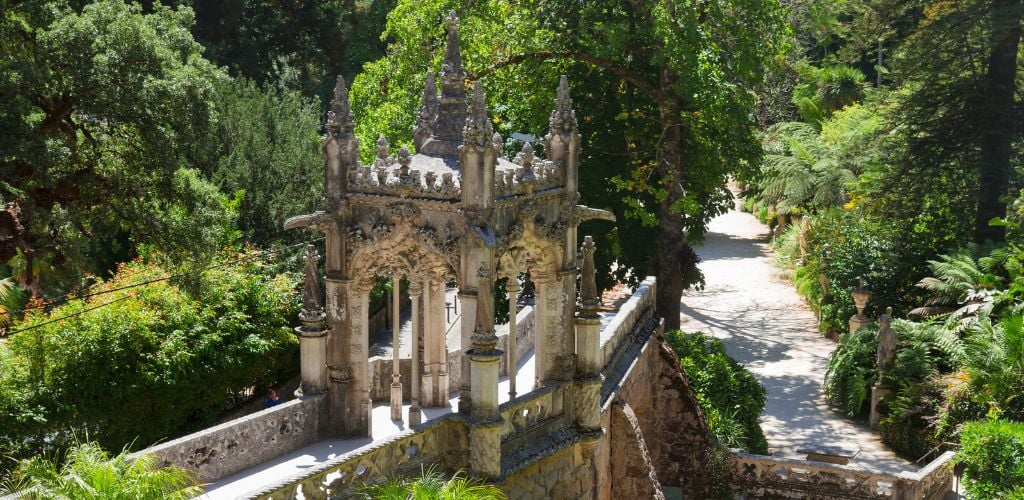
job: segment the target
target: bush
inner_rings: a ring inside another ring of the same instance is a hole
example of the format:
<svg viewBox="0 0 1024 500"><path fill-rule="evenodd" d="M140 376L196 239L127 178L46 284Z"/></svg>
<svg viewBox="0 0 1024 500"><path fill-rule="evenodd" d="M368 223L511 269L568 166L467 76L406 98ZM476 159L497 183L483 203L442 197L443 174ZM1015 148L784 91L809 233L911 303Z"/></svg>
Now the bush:
<svg viewBox="0 0 1024 500"><path fill-rule="evenodd" d="M869 411L870 395L870 388L876 379L875 360L878 346L876 325L869 325L854 332L842 335L836 349L830 354L823 387L827 402L831 405L841 408L851 417L865 417Z"/></svg>
<svg viewBox="0 0 1024 500"><path fill-rule="evenodd" d="M688 335L677 330L665 333L666 341L680 357L680 362L690 381L712 431L720 441L728 446L746 449L752 453L767 454L767 442L758 421L765 404L766 393L764 388L751 373L726 354L725 347L721 341L699 332Z"/></svg>
<svg viewBox="0 0 1024 500"><path fill-rule="evenodd" d="M137 261L122 266L113 278L89 289L90 294L103 294L69 302L46 313L29 314L6 344L0 344L0 456L22 456L66 448L79 436L98 441L105 449L119 449L127 445L138 448L212 424L244 389L274 384L297 372L297 341L288 327L298 308L293 291L295 281L284 275L273 276L254 252L223 254L220 266L189 278L198 283L197 292L189 293L170 281L158 281L118 291L112 290L164 277L168 274L160 266Z"/></svg>
<svg viewBox="0 0 1024 500"><path fill-rule="evenodd" d="M1024 423L1001 421L971 422L966 425L961 434L961 449L956 459L966 465L964 485L967 492L972 498L986 499L1024 496Z"/></svg>

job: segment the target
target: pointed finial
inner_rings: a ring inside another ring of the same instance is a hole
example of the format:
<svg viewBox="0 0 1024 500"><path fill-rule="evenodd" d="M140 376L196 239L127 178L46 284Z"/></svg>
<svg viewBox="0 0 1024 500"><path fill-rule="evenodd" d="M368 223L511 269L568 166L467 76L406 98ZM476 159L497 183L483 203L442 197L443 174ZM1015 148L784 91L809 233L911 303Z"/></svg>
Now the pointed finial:
<svg viewBox="0 0 1024 500"><path fill-rule="evenodd" d="M500 156L502 150L504 146L504 141L499 133L495 132L491 138L491 142L493 147Z"/></svg>
<svg viewBox="0 0 1024 500"><path fill-rule="evenodd" d="M519 164L523 167L523 171L519 180L522 182L529 182L537 180L533 169L533 165L535 157L533 147L531 143L527 141L524 144L519 154L516 159Z"/></svg>
<svg viewBox="0 0 1024 500"><path fill-rule="evenodd" d="M403 146L400 150L397 156L398 161L400 165L400 176L403 180L409 177L409 166L411 162L411 153L407 147Z"/></svg>
<svg viewBox="0 0 1024 500"><path fill-rule="evenodd" d="M351 135L354 128L349 104L347 87L343 76L339 75L337 79L330 111L328 113L326 127L329 133L336 137Z"/></svg>
<svg viewBox="0 0 1024 500"><path fill-rule="evenodd" d="M487 146L492 136L493 130L487 112L484 92L482 82L478 80L474 84L474 90L463 133L464 143L468 145L474 145L483 148Z"/></svg>
<svg viewBox="0 0 1024 500"><path fill-rule="evenodd" d="M552 133L571 133L577 129L577 122L574 110L572 108L572 100L570 96L568 83L566 75L561 75L555 102L555 108L550 115L549 126Z"/></svg>
<svg viewBox="0 0 1024 500"><path fill-rule="evenodd" d="M432 129L431 125L438 115L439 103L434 73L428 71L426 78L421 98L421 103L417 119L417 123L414 128L413 135L414 146L418 152L428 138L432 135Z"/></svg>
<svg viewBox="0 0 1024 500"><path fill-rule="evenodd" d="M458 36L458 19L453 9L449 14L448 19L448 27L446 51L442 65L441 75L442 81L442 95L449 97L457 97L465 95L464 83L465 77Z"/></svg>
<svg viewBox="0 0 1024 500"><path fill-rule="evenodd" d="M594 262L594 255L596 248L592 237L588 235L585 237L580 249L583 258L581 274L580 302L578 307L579 311L579 317L584 318L598 318L597 311L600 305L600 299L598 296L596 282L596 270Z"/></svg>
<svg viewBox="0 0 1024 500"><path fill-rule="evenodd" d="M387 140L385 136L381 134L376 142L376 150L377 158L385 161L388 157L388 151L389 145Z"/></svg>

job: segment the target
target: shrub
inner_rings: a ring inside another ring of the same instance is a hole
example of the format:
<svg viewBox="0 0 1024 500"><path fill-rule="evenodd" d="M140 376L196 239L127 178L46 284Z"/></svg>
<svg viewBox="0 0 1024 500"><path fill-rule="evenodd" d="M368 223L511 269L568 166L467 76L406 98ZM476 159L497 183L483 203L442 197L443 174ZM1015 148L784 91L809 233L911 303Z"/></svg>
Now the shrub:
<svg viewBox="0 0 1024 500"><path fill-rule="evenodd" d="M31 499L95 498L135 500L189 499L203 493L195 478L187 471L174 467L159 467L154 456L146 455L130 459L127 450L112 458L97 443L83 443L75 446L68 451L66 460L59 461L37 456L22 461L9 485L0 489L0 493L29 490L23 497Z"/></svg>
<svg viewBox="0 0 1024 500"><path fill-rule="evenodd" d="M484 483L478 480L467 478L457 473L449 480L435 470L426 470L417 478L390 478L381 483L363 487L358 493L357 497L376 500L405 500L409 499L426 500L458 499L463 500L501 500L507 498L503 491L497 486Z"/></svg>
<svg viewBox="0 0 1024 500"><path fill-rule="evenodd" d="M875 360L878 346L877 335L877 326L871 325L860 329L855 332L842 335L836 349L830 354L823 387L827 402L832 405L843 409L850 417L864 417L869 410L868 405L870 401L870 388L876 379Z"/></svg>
<svg viewBox="0 0 1024 500"><path fill-rule="evenodd" d="M966 425L961 434L961 449L956 459L966 465L964 484L967 493L972 497L982 499L1024 496L1024 423L1003 421L971 422Z"/></svg>
<svg viewBox="0 0 1024 500"><path fill-rule="evenodd" d="M702 333L686 334L679 331L672 331L665 334L667 342L680 357L680 362L690 381L708 421L709 426L718 439L728 446L742 448L754 453L767 454L767 442L758 421L765 404L766 391L751 373L726 354L724 343Z"/></svg>
<svg viewBox="0 0 1024 500"><path fill-rule="evenodd" d="M160 266L137 261L122 266L114 277L89 289L90 294L103 294L69 302L47 313L30 314L7 343L0 346L0 408L13 410L0 415L0 457L59 450L74 442L74 436L87 436L106 448L141 447L212 424L245 388L269 386L297 372L297 342L288 326L297 312L293 280L284 275L272 275L254 252L224 254L221 265L189 278L198 282L197 293L189 293L167 280L119 290L115 289L154 280L168 275Z"/></svg>

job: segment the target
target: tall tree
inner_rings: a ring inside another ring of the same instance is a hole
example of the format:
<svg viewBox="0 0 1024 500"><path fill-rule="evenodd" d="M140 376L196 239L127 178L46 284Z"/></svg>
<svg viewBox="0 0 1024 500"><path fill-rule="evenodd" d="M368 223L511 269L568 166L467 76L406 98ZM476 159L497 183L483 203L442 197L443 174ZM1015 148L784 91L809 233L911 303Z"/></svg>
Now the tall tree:
<svg viewBox="0 0 1024 500"><path fill-rule="evenodd" d="M213 105L216 84L227 76L202 57L202 49L189 32L194 18L191 9L158 6L146 16L140 7L117 0L100 0L76 11L64 2L5 2L0 21L0 123L5 133L0 136L0 198L20 206L18 239L12 266L21 286L38 296L76 286L84 273L108 272L115 263L133 255L138 244L154 244L181 258L202 257L223 244L232 222L228 200L191 168L198 167L192 145L202 142L215 120Z"/></svg>
<svg viewBox="0 0 1024 500"><path fill-rule="evenodd" d="M370 116L359 122L364 133L385 132L392 141L408 141L408 133L400 128L412 123L425 61L438 59L445 12L455 8L462 19L463 57L474 78L483 78L491 98L508 106L498 108L509 129L541 130L558 72L566 68L587 77L573 81L574 94L598 98L576 102L583 136L591 141L583 146L600 150L607 144L623 144L624 157L609 157L581 168L581 178L611 180L621 200L594 200L630 217L619 225L647 228L630 263L634 276L653 271L659 280L657 307L668 328L679 328L679 302L684 286L699 279L692 245L702 242L709 219L731 207L732 199L725 186L728 173L756 164L760 153L752 114L755 101L752 89L761 79L762 69L781 50L783 27L781 10L775 1L607 1L580 3L557 0L536 0L512 5L497 1L472 3L469 7L453 1L402 1L390 15L386 36L394 40L388 58L369 65L353 86L356 109ZM613 123L593 120L608 108L618 113ZM620 240L609 246L620 249L635 243Z"/></svg>

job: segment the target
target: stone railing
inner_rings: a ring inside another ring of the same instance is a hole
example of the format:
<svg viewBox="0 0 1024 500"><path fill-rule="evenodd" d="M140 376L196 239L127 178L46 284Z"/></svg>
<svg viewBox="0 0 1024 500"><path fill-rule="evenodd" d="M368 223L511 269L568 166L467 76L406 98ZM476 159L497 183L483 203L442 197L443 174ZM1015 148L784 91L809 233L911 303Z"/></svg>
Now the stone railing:
<svg viewBox="0 0 1024 500"><path fill-rule="evenodd" d="M142 450L132 455L153 454L162 466L173 465L195 472L201 482L211 482L272 459L312 443L318 439L318 426L319 406L323 400L322 396L290 400L277 406Z"/></svg>
<svg viewBox="0 0 1024 500"><path fill-rule="evenodd" d="M636 328L640 324L653 314L655 298L655 278L648 276L639 286L633 294L621 307L608 323L603 326L600 336L601 344L602 366L606 366L613 358L624 338L628 337Z"/></svg>
<svg viewBox="0 0 1024 500"><path fill-rule="evenodd" d="M745 493L754 498L835 499L862 499L925 500L940 499L952 486L952 465L953 452L946 452L918 472L902 472L898 474L889 474L860 470L854 467L796 459L780 458L734 452L731 457L732 482L734 490Z"/></svg>
<svg viewBox="0 0 1024 500"><path fill-rule="evenodd" d="M532 186L528 187L524 180L525 171L521 159L515 162L518 168L496 169L494 181L494 193L497 198L506 198L526 193L530 189L537 191L560 187L564 181L560 164L547 160L534 160L531 167L533 173Z"/></svg>
<svg viewBox="0 0 1024 500"><path fill-rule="evenodd" d="M500 414L502 418L501 429L502 447L511 449L535 439L540 439L553 429L566 424L566 406L572 403L567 397L571 387L568 383L554 386L546 386L530 392L523 396L507 402L500 406Z"/></svg>
<svg viewBox="0 0 1024 500"><path fill-rule="evenodd" d="M279 499L310 498L347 498L361 486L379 481L386 477L417 473L421 470L434 466L442 470L468 468L469 432L466 422L458 415L448 415L431 420L417 428L365 446L313 467L308 470L261 489L246 494L242 498Z"/></svg>
<svg viewBox="0 0 1024 500"><path fill-rule="evenodd" d="M393 364L391 357L374 356L369 358L368 365L368 371L370 382L370 399L376 401L384 401L389 400L392 380ZM533 306L524 306L517 315L517 359L521 360L528 351L533 348L535 335L534 310ZM450 393L457 391L461 382L461 349L451 346L447 352L449 389ZM496 326L496 334L499 340L498 349L506 350L508 338L508 324ZM399 363L399 369L403 381L410 381L412 364L410 358L400 358ZM411 398L411 384L403 384L403 398L408 402ZM500 375L507 375L507 357L503 357L501 361L500 370Z"/></svg>

